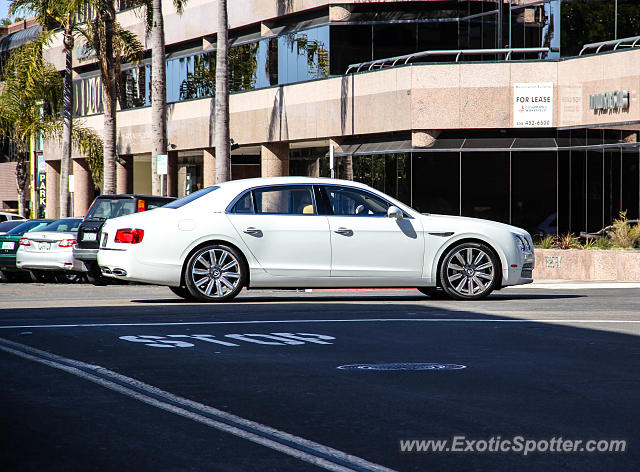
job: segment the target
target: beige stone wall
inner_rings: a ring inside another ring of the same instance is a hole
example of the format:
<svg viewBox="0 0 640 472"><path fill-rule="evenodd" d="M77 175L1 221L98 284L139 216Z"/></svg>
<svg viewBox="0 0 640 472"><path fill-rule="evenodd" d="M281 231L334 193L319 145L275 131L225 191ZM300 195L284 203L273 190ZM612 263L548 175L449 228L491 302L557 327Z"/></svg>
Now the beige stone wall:
<svg viewBox="0 0 640 472"><path fill-rule="evenodd" d="M614 54L556 62L527 62L472 64L417 65L233 94L230 99L231 136L237 143L244 145L268 142L318 140L339 136L407 130L478 128L511 128L513 120L513 84L524 82L554 82L554 126L640 120L640 104L637 99L640 88L640 50ZM168 141L181 150L213 147L212 99L203 99L169 105ZM118 112L118 145L121 154L136 154L150 152L151 112L150 107ZM630 109L605 115L596 115L588 109L588 93L616 90L626 86L631 92ZM100 132L102 128L102 115L84 118L84 123ZM584 80L599 67L598 80ZM575 101L565 101L577 90L583 90ZM577 109L570 110L567 103Z"/></svg>
<svg viewBox="0 0 640 472"><path fill-rule="evenodd" d="M536 266L533 273L534 280L564 280L640 282L640 251L636 250L629 251L621 250L573 250L537 249L535 253L536 257Z"/></svg>

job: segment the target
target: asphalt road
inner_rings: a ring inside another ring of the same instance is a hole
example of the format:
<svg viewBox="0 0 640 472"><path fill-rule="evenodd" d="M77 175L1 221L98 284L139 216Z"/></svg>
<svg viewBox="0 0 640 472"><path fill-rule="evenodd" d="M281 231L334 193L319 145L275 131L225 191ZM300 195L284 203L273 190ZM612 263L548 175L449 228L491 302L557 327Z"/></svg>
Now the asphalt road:
<svg viewBox="0 0 640 472"><path fill-rule="evenodd" d="M297 471L328 470L351 471L574 471L637 470L640 459L640 308L640 289L506 289L479 303L428 299L415 291L308 292L243 292L236 302L222 305L184 303L165 288L138 285L101 287L84 285L0 284L0 429L4 432L0 454L3 471ZM499 436L503 440L521 436L526 439L626 440L626 452L519 453L514 452L400 452L401 440L449 439L456 436L479 442ZM409 364L433 364L429 370L374 370L382 365Z"/></svg>

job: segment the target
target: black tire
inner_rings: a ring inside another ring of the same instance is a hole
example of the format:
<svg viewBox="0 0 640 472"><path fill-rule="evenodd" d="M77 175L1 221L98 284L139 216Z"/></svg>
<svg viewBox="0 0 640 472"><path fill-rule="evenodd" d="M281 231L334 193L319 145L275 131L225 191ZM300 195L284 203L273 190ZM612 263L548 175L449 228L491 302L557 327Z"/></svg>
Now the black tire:
<svg viewBox="0 0 640 472"><path fill-rule="evenodd" d="M59 272L55 274L55 280L59 283L82 283L86 280L84 274L76 272Z"/></svg>
<svg viewBox="0 0 640 472"><path fill-rule="evenodd" d="M428 296L433 299L444 299L449 297L447 295L442 288L438 287L418 287L417 289L423 294Z"/></svg>
<svg viewBox="0 0 640 472"><path fill-rule="evenodd" d="M11 283L28 282L32 281L30 273L23 271L2 271L3 275L6 280L6 282Z"/></svg>
<svg viewBox="0 0 640 472"><path fill-rule="evenodd" d="M96 262L85 262L85 267L86 265L88 271L86 275L87 280L92 284L96 286L107 286L110 282L109 278L103 276L99 267Z"/></svg>
<svg viewBox="0 0 640 472"><path fill-rule="evenodd" d="M496 287L499 283L501 266L498 258L493 250L485 244L474 242L465 242L455 246L448 251L442 260L439 276L443 290L449 297L459 300L475 300L487 297Z"/></svg>
<svg viewBox="0 0 640 472"><path fill-rule="evenodd" d="M246 271L243 257L238 251L231 247L221 244L211 244L198 250L188 259L184 275L186 288L194 300L209 302L223 302L231 300L241 291L246 279Z"/></svg>
<svg viewBox="0 0 640 472"><path fill-rule="evenodd" d="M39 283L48 283L56 281L56 274L52 271L32 270L30 272L32 281Z"/></svg>
<svg viewBox="0 0 640 472"><path fill-rule="evenodd" d="M172 286L168 286L169 289L176 295L186 300L190 300L191 301L196 300L191 294L187 288L183 286L177 287Z"/></svg>

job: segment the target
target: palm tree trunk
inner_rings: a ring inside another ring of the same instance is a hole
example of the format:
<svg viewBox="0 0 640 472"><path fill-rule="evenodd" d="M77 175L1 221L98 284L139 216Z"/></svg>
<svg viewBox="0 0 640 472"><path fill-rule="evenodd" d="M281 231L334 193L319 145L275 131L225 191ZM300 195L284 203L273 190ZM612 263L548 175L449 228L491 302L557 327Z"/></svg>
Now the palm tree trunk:
<svg viewBox="0 0 640 472"><path fill-rule="evenodd" d="M218 0L217 42L216 69L215 110L215 146L216 168L216 183L231 180L229 116L229 99L228 78L229 74L228 65L228 27L227 0Z"/></svg>
<svg viewBox="0 0 640 472"><path fill-rule="evenodd" d="M116 89L115 62L113 46L114 36L113 26L115 18L115 9L113 0L106 0L104 4L104 12L103 17L104 21L105 35L104 54L102 58L102 74L103 88L105 99L104 122L104 145L103 149L104 161L104 182L102 190L104 194L116 194L116 169L115 165L116 147Z"/></svg>
<svg viewBox="0 0 640 472"><path fill-rule="evenodd" d="M166 70L165 43L162 8L162 0L153 0L153 21L151 31L152 55L152 70L151 74L152 82L152 183L152 195L160 195L162 191L160 178L157 173L157 156L167 154L167 116L166 93Z"/></svg>
<svg viewBox="0 0 640 472"><path fill-rule="evenodd" d="M24 217L28 217L27 213L26 202L27 189L29 178L28 179L29 173L28 166L27 151L19 148L17 153L16 174L16 178L18 198L18 214Z"/></svg>
<svg viewBox="0 0 640 472"><path fill-rule="evenodd" d="M60 196L59 200L60 206L60 219L69 216L69 176L71 172L72 136L72 126L73 102L74 101L72 83L72 62L74 42L74 38L71 29L67 29L64 36L65 60L65 68L63 84L63 108L62 112L63 118L62 153L61 159L60 182Z"/></svg>

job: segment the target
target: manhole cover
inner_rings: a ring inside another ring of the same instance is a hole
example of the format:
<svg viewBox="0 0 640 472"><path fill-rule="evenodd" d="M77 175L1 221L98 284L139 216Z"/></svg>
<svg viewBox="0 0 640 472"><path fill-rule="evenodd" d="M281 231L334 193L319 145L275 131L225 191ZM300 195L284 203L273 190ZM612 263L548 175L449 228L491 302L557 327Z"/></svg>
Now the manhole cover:
<svg viewBox="0 0 640 472"><path fill-rule="evenodd" d="M376 370L380 371L397 370L457 370L466 368L466 365L431 363L385 363L381 364L352 364L339 366L338 369L345 370Z"/></svg>

